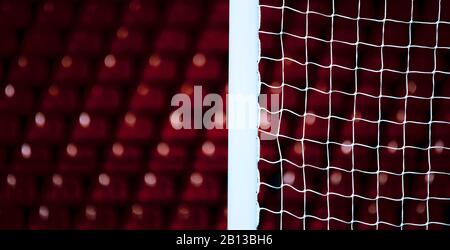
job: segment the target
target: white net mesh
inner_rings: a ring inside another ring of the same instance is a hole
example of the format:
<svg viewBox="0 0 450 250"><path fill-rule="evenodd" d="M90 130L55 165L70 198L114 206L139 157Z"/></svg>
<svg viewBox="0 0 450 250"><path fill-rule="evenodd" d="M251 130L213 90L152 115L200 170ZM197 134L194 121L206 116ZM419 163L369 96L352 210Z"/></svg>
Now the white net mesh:
<svg viewBox="0 0 450 250"><path fill-rule="evenodd" d="M276 125L270 129L260 129L260 137L267 136L274 140L261 140L259 201L260 207L260 228L301 229L377 229L450 228L450 124L450 63L446 59L450 54L450 2L439 0L426 1L408 0L363 1L355 0L328 0L268 1L260 0L261 24L260 30L261 52L260 60L261 92L280 95L280 108L261 107L262 124L271 122Z"/></svg>

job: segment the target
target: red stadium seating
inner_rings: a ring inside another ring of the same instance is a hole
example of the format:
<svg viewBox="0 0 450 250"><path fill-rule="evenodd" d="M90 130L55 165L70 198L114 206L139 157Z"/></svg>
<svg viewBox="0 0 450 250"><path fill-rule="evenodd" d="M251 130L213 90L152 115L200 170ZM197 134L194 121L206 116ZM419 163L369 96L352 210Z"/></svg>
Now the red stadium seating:
<svg viewBox="0 0 450 250"><path fill-rule="evenodd" d="M18 117L10 117L6 116L1 118L0 119L1 123L0 124L0 137L2 144L14 144L19 142L19 139L21 134L21 130Z"/></svg>
<svg viewBox="0 0 450 250"><path fill-rule="evenodd" d="M11 206L5 205L7 206L2 206L0 209L0 228L5 229L23 229L24 227L24 222L25 220L23 212L21 207L15 206Z"/></svg>
<svg viewBox="0 0 450 250"><path fill-rule="evenodd" d="M82 179L78 177L69 175L53 174L50 178L46 179L44 186L43 196L43 200L46 204L59 205L77 205L81 203L83 198L84 190Z"/></svg>
<svg viewBox="0 0 450 250"><path fill-rule="evenodd" d="M194 167L197 171L204 172L218 172L224 174L227 170L227 159L228 149L226 144L221 144L215 145L212 141L207 141L202 144L201 151L200 148L196 154L196 159L194 162Z"/></svg>
<svg viewBox="0 0 450 250"><path fill-rule="evenodd" d="M58 84L64 86L66 85L81 86L85 85L89 80L91 76L91 70L90 72L91 66L89 61L81 57L72 56L68 55L64 55L61 59L56 71L54 78L55 84ZM76 55L81 53L77 51L69 53ZM96 45L89 43L91 47Z"/></svg>
<svg viewBox="0 0 450 250"><path fill-rule="evenodd" d="M182 200L187 202L208 203L217 203L221 197L219 180L213 175L206 174L202 174L197 172L193 172L189 177L189 181L184 189L182 196Z"/></svg>
<svg viewBox="0 0 450 250"><path fill-rule="evenodd" d="M29 217L29 229L33 230L66 229L70 228L70 217L68 209L63 207L50 207L43 205L39 206L39 207L32 209L31 213Z"/></svg>
<svg viewBox="0 0 450 250"><path fill-rule="evenodd" d="M159 111L165 109L166 100L165 93L160 89L149 86L149 84L141 83L136 87L136 91L132 95L130 102L130 109L132 112L145 114L147 113L158 114Z"/></svg>
<svg viewBox="0 0 450 250"><path fill-rule="evenodd" d="M63 140L65 133L65 125L62 119L61 119L46 115L42 112L38 112L29 123L31 125L28 129L28 133L26 136L26 140L32 143L52 143L56 144L61 142Z"/></svg>
<svg viewBox="0 0 450 250"><path fill-rule="evenodd" d="M116 38L112 41L111 48L112 53L120 56L124 56L137 55L144 51L144 44L145 42L143 37L140 32L131 30L124 26L117 29L116 34Z"/></svg>
<svg viewBox="0 0 450 250"><path fill-rule="evenodd" d="M75 114L77 109L80 107L79 98L79 92L74 88L70 88L60 87L56 85L51 85L46 92L44 89L43 98L41 104L41 109L44 114L55 115L71 115Z"/></svg>
<svg viewBox="0 0 450 250"><path fill-rule="evenodd" d="M205 207L192 211L192 216L187 216L183 211L166 214L167 207L178 203L178 193L193 205L198 201L215 202L223 201L223 185L219 185L226 170L226 132L221 130L207 131L208 142L214 143L215 151L205 146L206 155L199 144L196 151L188 145L204 132L192 129L187 132L173 129L168 114L168 99L176 88L190 94L192 81L203 81L219 86L227 81L223 70L228 44L227 30L228 2L194 3L132 0L126 1L87 0L82 2L46 0L38 3L6 0L0 3L0 81L4 80L0 102L0 149L0 172L4 180L0 189L0 228L56 229L66 228L95 229L124 227L130 229L186 227L191 219L204 218L198 228L206 227L210 211ZM194 168L200 174L215 173L199 185L191 182L188 175ZM202 28L194 35L191 31L197 28L203 17L211 20L209 28ZM126 212L118 214L115 205L128 206ZM138 180L139 185L132 184L133 180Z"/></svg>
<svg viewBox="0 0 450 250"><path fill-rule="evenodd" d="M0 58L13 56L17 51L19 46L18 45L18 39L16 33L13 31L6 30L0 32L2 37L2 39L0 42Z"/></svg>
<svg viewBox="0 0 450 250"><path fill-rule="evenodd" d="M0 27L4 29L11 29L13 30L26 28L30 23L32 18L32 14L31 7L26 1L17 1L10 0L2 2L0 7L1 11Z"/></svg>
<svg viewBox="0 0 450 250"><path fill-rule="evenodd" d="M36 182L35 178L25 175L18 175L10 173L6 175L2 175L0 196L0 200L2 200L2 204L8 204L9 206L16 205L31 205L36 201L38 197L36 191Z"/></svg>
<svg viewBox="0 0 450 250"><path fill-rule="evenodd" d="M127 213L127 220L124 227L126 229L132 230L153 229L158 229L162 227L164 218L163 212L161 207L153 205L147 205L133 204Z"/></svg>
<svg viewBox="0 0 450 250"><path fill-rule="evenodd" d="M84 0L72 1L0 0L0 229L226 229L228 129L197 129L192 122L189 129L178 129L182 124L170 101L175 94L182 93L194 100L194 86L202 86L202 97L215 92L224 98L228 91L228 1L138 0ZM414 10L414 22L410 30L410 1L388 1L388 11L373 1L361 1L359 8L353 0L336 1L334 8L325 1L285 1L290 8L261 8L261 30L275 34L260 33L261 55L276 60L260 60L261 94L278 94L280 100L268 100L268 106L282 103L282 119L275 127L266 128L275 117L262 112L260 135L276 140L261 140L259 168L261 184L259 195L260 205L275 212L261 211L261 229L299 229L351 229L396 229L402 224L405 229L422 229L428 221L431 229L445 227L435 222L448 223L448 199L450 146L448 105L450 93L448 50L450 46L450 15L442 11L436 40L436 0L428 4L418 3ZM214 125L226 127L224 111L215 117ZM260 1L278 6L282 1ZM286 18L281 26L282 9ZM442 10L449 4L442 0Z"/></svg>
<svg viewBox="0 0 450 250"><path fill-rule="evenodd" d="M27 55L34 56L42 58L51 58L55 57L61 53L62 49L61 39L58 33L54 31L48 31L44 29L36 29L34 30L30 30L26 35L25 40L26 42L23 47L23 53Z"/></svg>
<svg viewBox="0 0 450 250"><path fill-rule="evenodd" d="M115 174L127 175L128 174L132 175L137 173L141 168L141 159L142 157L140 149L136 147L124 145L122 143L116 142L111 147L105 154L106 156L106 160L105 164L103 168L105 172Z"/></svg>
<svg viewBox="0 0 450 250"><path fill-rule="evenodd" d="M156 23L158 15L157 10L153 3L149 1L135 0L130 0L127 7L124 11L124 15L123 19L124 25L135 28L141 30L147 30L154 27Z"/></svg>
<svg viewBox="0 0 450 250"><path fill-rule="evenodd" d="M161 142L150 152L151 158L148 163L148 167L151 171L160 172L170 172L174 175L188 167L182 162L187 162L188 158L187 148L174 144L169 144L165 142Z"/></svg>
<svg viewBox="0 0 450 250"><path fill-rule="evenodd" d="M180 205L180 206L176 208L172 215L173 219L170 226L170 229L178 229L191 230L207 228L209 227L208 219L207 207L197 206Z"/></svg>
<svg viewBox="0 0 450 250"><path fill-rule="evenodd" d="M23 143L19 148L15 150L14 157L12 165L12 171L16 173L27 174L42 175L49 174L54 167L53 162L52 164L53 154L50 147L42 145L37 144L33 144Z"/></svg>
<svg viewBox="0 0 450 250"><path fill-rule="evenodd" d="M187 48L190 43L190 39L186 33L182 31L176 30L166 29L159 34L156 38L154 47L156 52L169 55L178 55L182 54Z"/></svg>
<svg viewBox="0 0 450 250"><path fill-rule="evenodd" d="M75 222L75 228L83 230L104 229L113 229L118 226L117 217L116 211L112 207L106 206L100 206L89 205L80 208Z"/></svg>
<svg viewBox="0 0 450 250"><path fill-rule="evenodd" d="M92 180L94 182L92 191L89 200L96 204L122 204L128 200L128 190L126 181L127 180L120 176L115 176L109 175L105 173L100 173L98 177Z"/></svg>
<svg viewBox="0 0 450 250"><path fill-rule="evenodd" d="M164 203L171 202L175 197L175 192L174 194L175 189L173 181L175 181L168 175L158 174L158 175L151 172L147 172L144 176L140 182L139 190L136 197L139 202L146 203L150 202L159 203L159 204Z"/></svg>
<svg viewBox="0 0 450 250"><path fill-rule="evenodd" d="M65 174L72 175L72 174L79 175L88 175L92 174L96 171L96 167L98 163L97 154L95 147L81 144L70 143L63 147L61 149L57 170Z"/></svg>
<svg viewBox="0 0 450 250"><path fill-rule="evenodd" d="M79 18L79 25L82 27L88 28L96 30L104 30L111 29L113 24L117 17L117 6L114 2L110 2L101 0L88 0L90 1L85 1L81 8L81 14Z"/></svg>
<svg viewBox="0 0 450 250"><path fill-rule="evenodd" d="M91 57L99 56L103 49L103 43L104 41L103 34L92 31L85 29L80 28L73 31L70 35L68 41L67 49L69 54L74 55L78 55L82 56Z"/></svg>
<svg viewBox="0 0 450 250"><path fill-rule="evenodd" d="M19 56L15 62L11 67L9 78L9 81L14 84L26 86L41 86L45 84L48 79L48 71L49 66L46 61L38 57L32 58L25 56Z"/></svg>
<svg viewBox="0 0 450 250"><path fill-rule="evenodd" d="M64 1L64 2L52 0L48 0L42 2L38 7L36 15L36 26L39 27L46 28L55 29L63 31L69 28L73 25L75 15L74 10L74 3L70 1Z"/></svg>
<svg viewBox="0 0 450 250"><path fill-rule="evenodd" d="M169 4L165 19L166 23L169 27L188 28L192 28L199 23L201 15L198 8L198 3L188 4L186 2L177 0L179 1L174 1Z"/></svg>
<svg viewBox="0 0 450 250"><path fill-rule="evenodd" d="M118 90L114 88L98 85L94 85L89 92L86 99L85 104L86 111L90 113L97 114L110 114L116 112L119 107L120 107L121 103L120 95Z"/></svg>

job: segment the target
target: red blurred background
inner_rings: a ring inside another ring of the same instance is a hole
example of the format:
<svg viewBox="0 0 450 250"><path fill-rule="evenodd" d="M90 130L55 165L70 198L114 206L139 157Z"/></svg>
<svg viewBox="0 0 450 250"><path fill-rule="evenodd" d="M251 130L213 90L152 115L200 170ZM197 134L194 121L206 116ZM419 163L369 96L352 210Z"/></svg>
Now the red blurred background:
<svg viewBox="0 0 450 250"><path fill-rule="evenodd" d="M192 95L193 85L203 85L203 92L224 93L227 79L228 27L228 1L138 0L45 0L0 0L0 80L2 92L0 98L0 228L26 228L35 229L58 228L99 229L109 228L180 229L204 229L225 228L226 188L226 131L187 130L175 131L169 123L170 101L175 93L183 92Z"/></svg>
<svg viewBox="0 0 450 250"><path fill-rule="evenodd" d="M55 229L226 229L227 130L174 130L170 123L171 97L180 92L193 96L193 85L201 85L204 93L226 94L228 41L228 0L0 0L0 156L0 228ZM308 92L284 88L284 106L299 114L307 112L322 116L332 115L349 119L357 117L375 121L380 119L402 123L405 119L422 123L405 126L405 143L419 148L450 146L449 127L450 82L449 73L450 24L440 24L436 42L437 1L417 1L413 18L429 24L413 24L411 42L408 24L388 21L383 34L384 1L362 1L358 39L356 21L337 17L331 23L331 1L262 1L261 4L290 7L305 12L309 4L308 24L308 40L284 35L282 51L279 36L261 34L262 55L274 58L288 57L306 63L305 46L308 45L308 70L294 63L286 63L283 72L281 62L261 60L260 69L263 82L276 85L284 81ZM449 222L450 175L435 174L427 194L427 170L449 173L450 152L446 149L393 151L382 148L380 152L364 147L354 147L355 163L339 144L352 141L352 124L341 119L314 119L302 134L303 119L285 112L279 132L292 137L310 139L303 145L285 138L262 143L262 156L274 160L282 158L307 167L300 169L284 163L282 172L279 164L259 164L262 180L277 186L282 180L299 189L305 187L325 194L329 177L332 192L350 195L349 183L356 182L355 193L363 197L375 198L379 181L379 194L396 200L380 199L379 210L374 210L374 203L358 197L354 200L330 195L330 206L324 197L311 192L305 196L288 188L274 190L262 187L259 199L261 206L277 211L283 208L298 216L309 215L306 220L262 212L260 229L285 228L327 229L327 221L316 219L331 216L347 221L357 220L373 224L380 219L399 226L401 210L405 213L404 222L422 224L432 221ZM357 143L374 147L378 146L403 147L403 126L388 122L374 123L356 122L354 135ZM261 30L279 32L284 19L283 31L300 36L306 36L306 14L287 10L282 20L281 9L262 8ZM408 82L404 75L385 71L381 82L379 73L339 68L324 69L316 65L338 64L350 68L357 66L372 69L381 68L380 47L383 42L401 47L384 48L384 67L404 72L409 54L411 69L428 73L410 73ZM389 1L387 18L409 21L410 1ZM356 19L358 0L336 1L336 12ZM354 167L363 171L383 170L394 173L381 176L356 172L353 177L346 171ZM331 33L334 39L353 43L359 41L357 62L354 45L333 42L334 54L330 56ZM441 21L449 22L447 2L443 1ZM331 220L332 228L348 228L350 224ZM440 71L433 75L433 49L437 42L436 69ZM403 182L406 196L420 199L400 201ZM364 229L375 227L356 222L354 227ZM402 162L409 173L401 181ZM409 43L429 48L414 47L409 51L405 48ZM326 167L331 165L342 169L328 172ZM426 196L445 198L430 200L425 206ZM425 124L431 117L440 123ZM262 93L276 92L262 86ZM322 91L339 90L330 95ZM341 93L364 93L352 96ZM376 96L382 94L380 105ZM330 111L329 95L333 104ZM308 177L303 184L303 173Z"/></svg>

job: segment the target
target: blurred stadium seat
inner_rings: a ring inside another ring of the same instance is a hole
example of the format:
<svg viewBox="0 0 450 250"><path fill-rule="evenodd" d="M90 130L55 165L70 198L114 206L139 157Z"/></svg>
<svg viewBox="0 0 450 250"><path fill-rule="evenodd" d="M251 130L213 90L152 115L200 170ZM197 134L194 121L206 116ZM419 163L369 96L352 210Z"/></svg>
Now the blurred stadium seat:
<svg viewBox="0 0 450 250"><path fill-rule="evenodd" d="M210 92L225 96L227 87L228 19L228 0L76 0L0 0L0 229L226 229L227 130L174 129L170 99L178 91L193 96L193 85L203 85L203 95ZM405 125L405 140L401 123L405 120L427 122L431 119L448 122L430 125L431 146L450 146L448 99L434 98L432 111L427 97L450 97L450 79L447 74L437 74L435 80L423 74L411 74L406 88L406 78L394 72L383 72L384 82L380 87L380 76L370 71L355 72L338 66L331 71L316 65L334 63L351 69L355 67L353 46L332 42L336 52L331 58L329 44L322 41L331 39L330 18L310 12L308 35L318 38L301 41L284 36L284 55L300 62L260 62L260 73L264 82L278 86L283 73L285 82L303 90L309 78L309 92L284 88L284 108L302 114L306 110L310 115L284 118L280 130L297 138L307 138L303 143L282 143L283 147L261 145L261 156L272 161L278 161L281 154L290 161L283 176L271 166L260 164L261 179L278 186L280 179L291 185L275 192L260 188L261 203L279 210L278 198L283 193L287 209L302 215L304 211L321 218L326 217L322 196L295 192L305 186L324 193L330 182L330 192L351 195L350 177L347 171L331 171L328 180L322 168L331 166L350 171L353 163L363 173L355 177L355 192L375 198L377 187L381 196L399 199L403 180L407 196L424 198L429 184L429 195L436 197L448 196L450 181L448 175L436 174L426 177L426 169L448 173L450 152L436 147L425 154L412 150L398 150L406 145L428 146L428 125L418 124ZM363 44L409 45L408 24L387 21L382 42L382 23L360 19L358 37L350 20L335 17L334 39L354 43L359 38L359 66L374 70L380 69L379 48ZM410 70L433 72L433 54L419 46L411 49ZM384 68L406 71L405 51L399 48L385 48ZM419 25L413 29L412 44L424 46L435 46L433 25ZM405 201L405 221L422 224L427 220L422 201ZM399 202L380 198L380 220L398 225ZM294 15L286 10L285 30L297 36L305 36L306 16L298 13ZM265 8L262 12L261 30L280 32L280 10ZM373 223L376 219L373 202L358 198L355 202L355 218ZM266 56L280 59L280 40L261 33L261 53ZM301 221L289 215L283 218L284 228L302 228L304 223L314 229L326 228L326 222L310 218ZM429 214L431 221L448 221L448 201L433 201ZM373 0L361 6L361 17L383 19L383 13ZM262 212L260 229L279 228L279 216ZM450 46L450 25L440 24L439 46ZM336 9L354 18L351 0L337 1ZM311 10L330 15L332 10L324 1L312 1ZM434 6L419 10L417 18L434 22ZM348 199L331 195L331 207L348 208ZM404 19L403 6L394 4L386 15ZM378 141L374 135L379 132L380 149L349 145L353 134L356 142L374 147ZM339 209L332 209L332 216L350 221L351 216ZM449 71L449 62L437 57L437 70ZM399 177L404 163L407 170L422 171L419 175ZM362 119L354 122L326 118L331 114L350 119L357 117ZM380 170L394 172L380 174L377 180L369 173L377 171L377 156ZM329 104L329 88L346 94L332 94L333 108ZM308 71L304 65L306 46L310 52ZM325 146L329 136L343 145ZM294 164L303 165L308 179L303 183L304 175ZM279 89L261 88L263 93L280 93ZM294 8L302 9L303 0L290 3ZM348 228L347 224L331 220L337 228ZM355 223L356 228L372 228L364 223ZM396 97L377 101L380 94ZM301 206L303 199L308 200L308 207ZM407 100L408 110L403 109ZM386 223L379 226L390 228Z"/></svg>
<svg viewBox="0 0 450 250"><path fill-rule="evenodd" d="M193 220L198 228L214 228L224 211L217 210L225 203L226 151L226 136L208 136L208 140L215 144L216 150L215 156L203 156L200 142L207 131L190 130L186 133L172 129L170 121L170 98L186 83L204 85L210 91L222 91L226 78L226 65L228 45L228 1L191 1L97 0L70 1L1 0L0 5L0 138L0 228L59 229L69 228L90 229L120 228L135 229L186 228Z"/></svg>

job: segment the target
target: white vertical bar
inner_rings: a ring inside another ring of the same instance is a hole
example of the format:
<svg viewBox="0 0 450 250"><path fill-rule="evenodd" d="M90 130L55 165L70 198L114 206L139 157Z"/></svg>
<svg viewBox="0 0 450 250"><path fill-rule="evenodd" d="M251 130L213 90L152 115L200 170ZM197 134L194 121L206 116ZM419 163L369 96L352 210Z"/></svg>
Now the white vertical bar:
<svg viewBox="0 0 450 250"><path fill-rule="evenodd" d="M246 123L245 127L237 127L236 124L242 124L241 118L252 119L258 112L259 79L258 72L259 48L258 32L259 28L259 5L258 0L230 0L229 31L229 82L228 125L228 229L235 230L247 230L256 229L258 223L259 211L257 200L258 181L257 162L259 157L258 148L257 118L250 124ZM244 102L238 102L238 96L250 97L250 106L242 107Z"/></svg>

